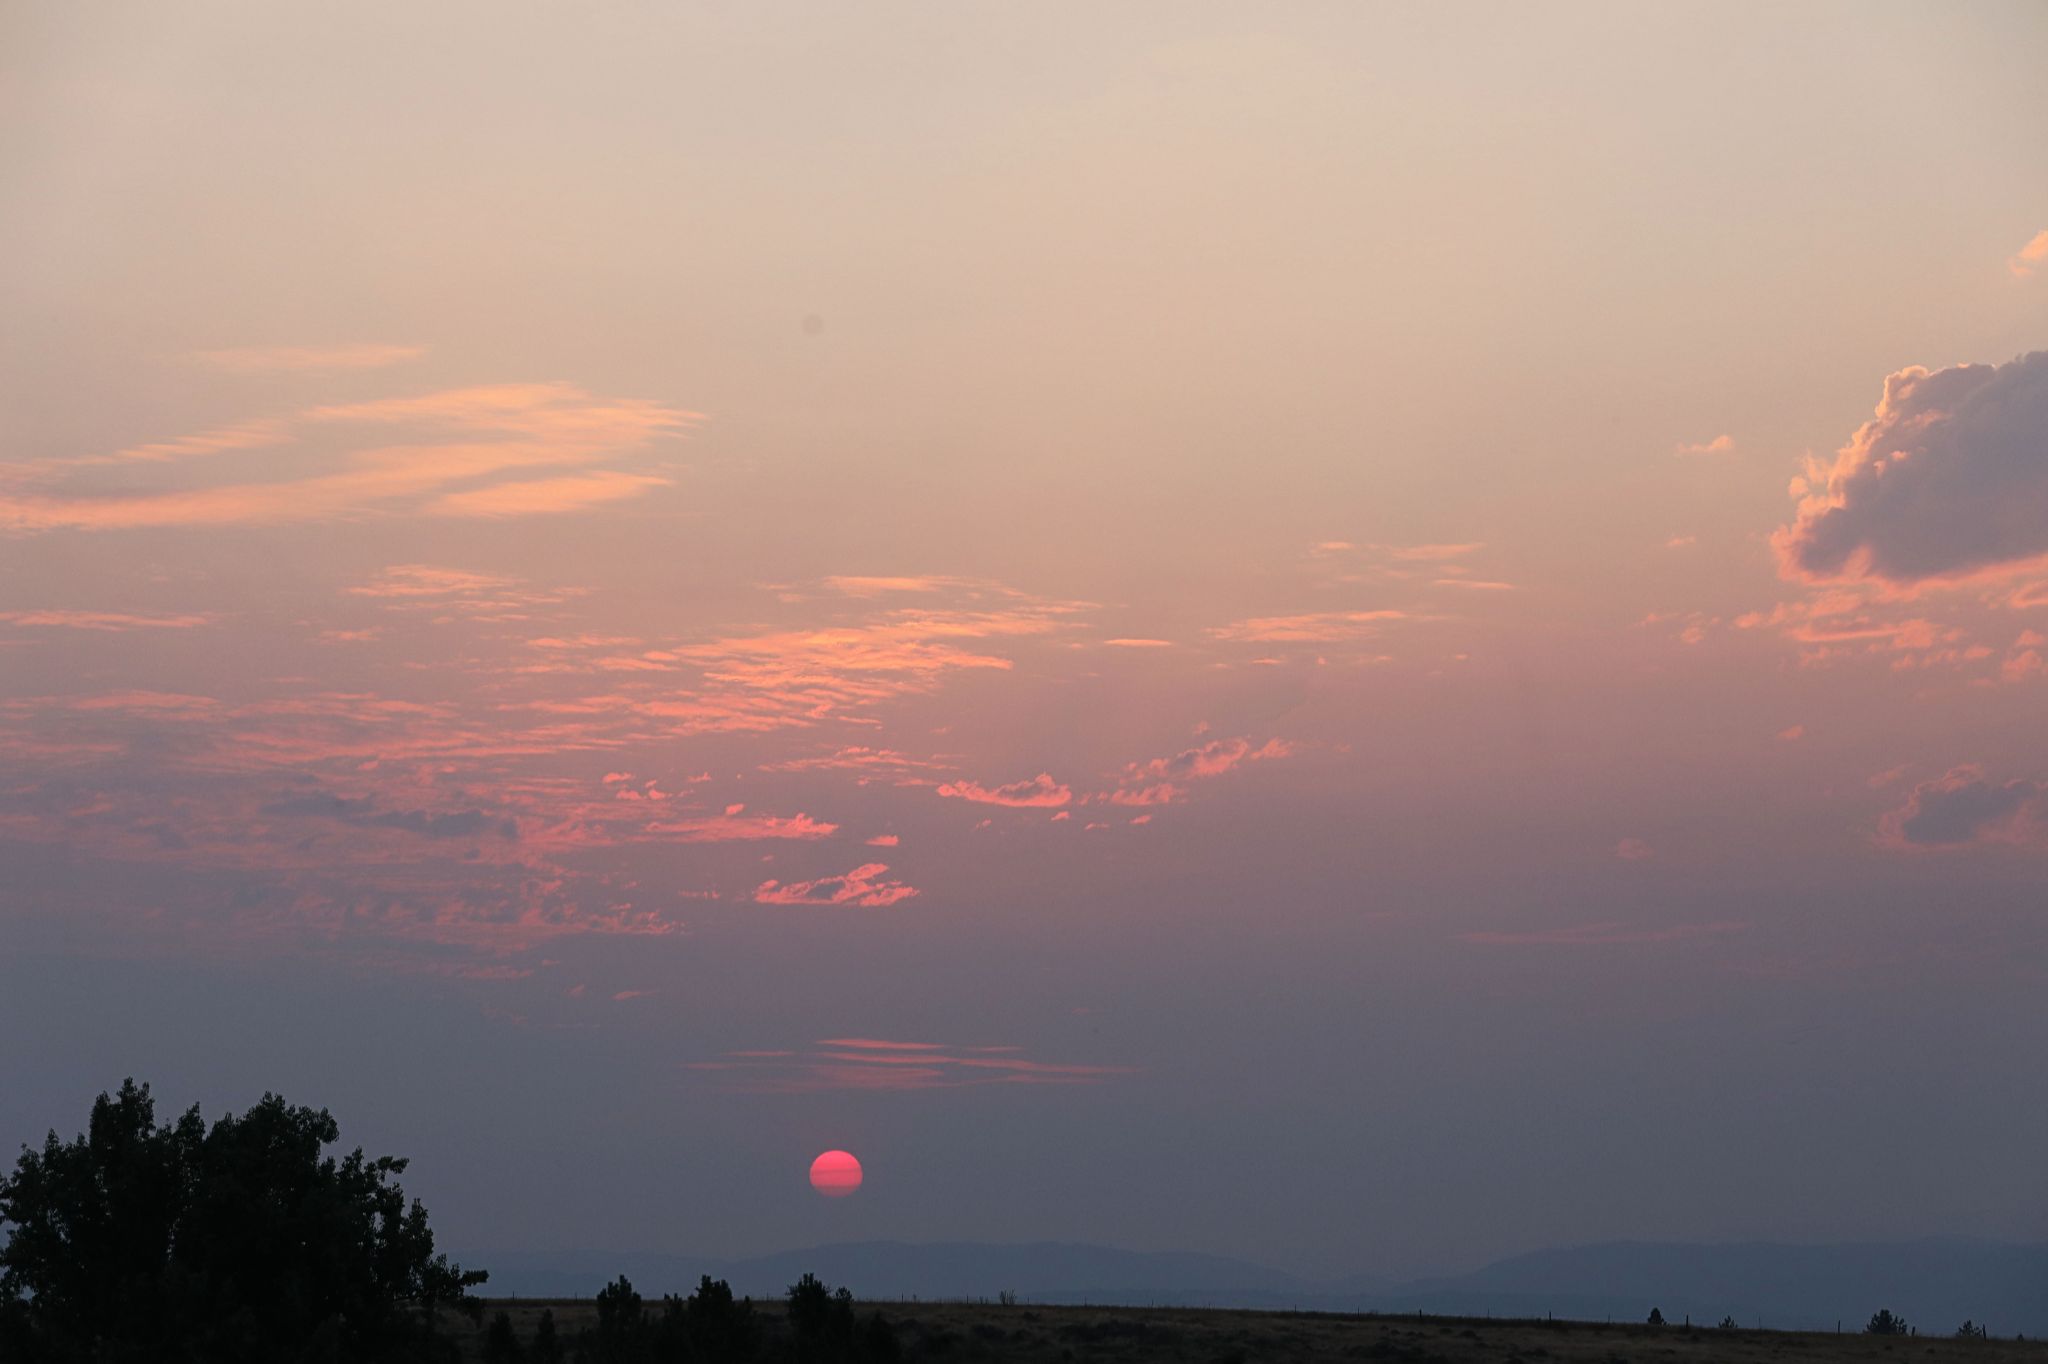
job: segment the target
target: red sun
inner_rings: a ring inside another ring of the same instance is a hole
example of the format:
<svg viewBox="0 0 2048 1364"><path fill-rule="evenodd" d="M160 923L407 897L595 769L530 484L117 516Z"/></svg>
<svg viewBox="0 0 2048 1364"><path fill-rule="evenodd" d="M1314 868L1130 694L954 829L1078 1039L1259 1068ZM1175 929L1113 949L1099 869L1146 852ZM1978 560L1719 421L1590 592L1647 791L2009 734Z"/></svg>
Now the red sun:
<svg viewBox="0 0 2048 1364"><path fill-rule="evenodd" d="M853 1194L862 1184L863 1172L859 1161L850 1152L834 1149L820 1154L811 1164L809 1174L810 1183L817 1192L828 1198L841 1198Z"/></svg>

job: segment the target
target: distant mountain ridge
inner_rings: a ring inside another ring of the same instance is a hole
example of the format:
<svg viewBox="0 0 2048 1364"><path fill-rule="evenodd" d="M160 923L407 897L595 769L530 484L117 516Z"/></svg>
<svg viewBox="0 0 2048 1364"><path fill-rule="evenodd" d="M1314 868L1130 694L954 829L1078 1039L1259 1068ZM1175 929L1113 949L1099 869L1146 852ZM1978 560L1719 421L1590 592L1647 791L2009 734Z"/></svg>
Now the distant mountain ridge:
<svg viewBox="0 0 2048 1364"><path fill-rule="evenodd" d="M1512 1257L1465 1274L1399 1282L1361 1278L1315 1280L1247 1261L1190 1252L1145 1252L1074 1243L841 1243L739 1260L651 1253L505 1252L468 1257L491 1272L490 1293L522 1296L585 1296L623 1272L645 1293L686 1292L705 1273L757 1298L776 1297L806 1271L868 1299L991 1298L1008 1291L1027 1301L1170 1305L1640 1320L1655 1306L1669 1321L1711 1325L1731 1315L1744 1327L1858 1330L1877 1308L1890 1308L1929 1334L1950 1334L1967 1317L2001 1334L2048 1335L2048 1245L1926 1238L1907 1242L1827 1245L1611 1243L1545 1250Z"/></svg>

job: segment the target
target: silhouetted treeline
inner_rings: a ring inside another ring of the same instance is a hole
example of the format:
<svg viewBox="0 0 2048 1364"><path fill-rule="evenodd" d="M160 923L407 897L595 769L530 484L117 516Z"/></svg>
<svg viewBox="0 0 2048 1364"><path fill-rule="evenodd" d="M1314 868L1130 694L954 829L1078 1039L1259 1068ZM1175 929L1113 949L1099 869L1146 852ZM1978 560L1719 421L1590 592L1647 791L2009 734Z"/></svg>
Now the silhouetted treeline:
<svg viewBox="0 0 2048 1364"><path fill-rule="evenodd" d="M486 1327L482 1352L485 1364L557 1364L565 1359L572 1364L891 1364L902 1357L896 1331L878 1311L861 1316L848 1289L833 1290L808 1273L788 1290L781 1324L747 1298L736 1300L727 1282L704 1276L688 1299L666 1294L658 1303L647 1303L624 1275L605 1287L595 1298L596 1323L578 1333L566 1353L558 1344L551 1309L542 1313L532 1338L521 1341L508 1312L498 1311Z"/></svg>
<svg viewBox="0 0 2048 1364"><path fill-rule="evenodd" d="M24 1147L12 1175L0 1179L0 1223L8 1234L0 1255L0 1358L11 1364L350 1364L354 1361L446 1360L455 1354L452 1342L433 1333L434 1310L441 1306L473 1307L466 1290L486 1279L435 1254L425 1210L393 1181L407 1167L404 1159L322 1156L339 1134L327 1111L293 1106L269 1094L246 1113L206 1124L196 1107L159 1127L148 1087L129 1082L94 1103L87 1131L67 1144L52 1130L40 1151Z"/></svg>

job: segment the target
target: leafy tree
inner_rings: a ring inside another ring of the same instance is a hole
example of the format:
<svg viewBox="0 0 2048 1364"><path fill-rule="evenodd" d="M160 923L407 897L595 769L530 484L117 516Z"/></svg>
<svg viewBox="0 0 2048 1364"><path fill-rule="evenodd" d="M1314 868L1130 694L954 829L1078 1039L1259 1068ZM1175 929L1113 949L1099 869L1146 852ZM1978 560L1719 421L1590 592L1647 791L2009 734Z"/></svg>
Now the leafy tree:
<svg viewBox="0 0 2048 1364"><path fill-rule="evenodd" d="M1882 1309L1872 1315L1863 1333L1882 1336L1903 1336L1908 1334L1910 1329L1907 1322L1887 1309Z"/></svg>
<svg viewBox="0 0 2048 1364"><path fill-rule="evenodd" d="M1660 1327L1666 1324L1660 1308L1653 1307L1647 1319L1647 1324L1654 1327Z"/></svg>
<svg viewBox="0 0 2048 1364"><path fill-rule="evenodd" d="M425 1210L394 1183L407 1164L399 1158L322 1155L338 1138L338 1125L326 1111L292 1106L271 1093L242 1116L226 1115L208 1128L195 1105L171 1124L157 1125L151 1092L131 1080L94 1103L86 1132L66 1143L51 1131L40 1151L24 1147L13 1174L0 1179L0 1222L8 1231L0 1256L0 1329L10 1360L119 1364L128 1360L216 1364L433 1358L432 1315L438 1305L476 1306L466 1291L487 1276L463 1271L435 1252Z"/></svg>

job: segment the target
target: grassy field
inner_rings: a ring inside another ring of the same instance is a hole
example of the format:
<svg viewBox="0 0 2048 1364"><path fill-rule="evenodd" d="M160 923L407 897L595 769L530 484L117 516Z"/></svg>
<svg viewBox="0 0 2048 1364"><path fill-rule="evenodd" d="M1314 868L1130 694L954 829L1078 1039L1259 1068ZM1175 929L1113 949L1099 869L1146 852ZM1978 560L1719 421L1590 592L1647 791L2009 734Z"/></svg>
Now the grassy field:
<svg viewBox="0 0 2048 1364"><path fill-rule="evenodd" d="M2048 1342L1956 1339L1945 1334L1907 1337L1628 1325L1213 1310L862 1301L861 1314L878 1310L899 1328L905 1360L1038 1362L1110 1361L1122 1364L1259 1364L1263 1361L1351 1360L1425 1364L1610 1364L1828 1364L1863 1360L1878 1364L2048 1364ZM522 1340L528 1338L542 1308L551 1308L565 1342L595 1318L589 1299L490 1301L483 1320L500 1310L508 1311ZM781 1303L756 1304L779 1327ZM468 1345L473 1358L482 1332Z"/></svg>

